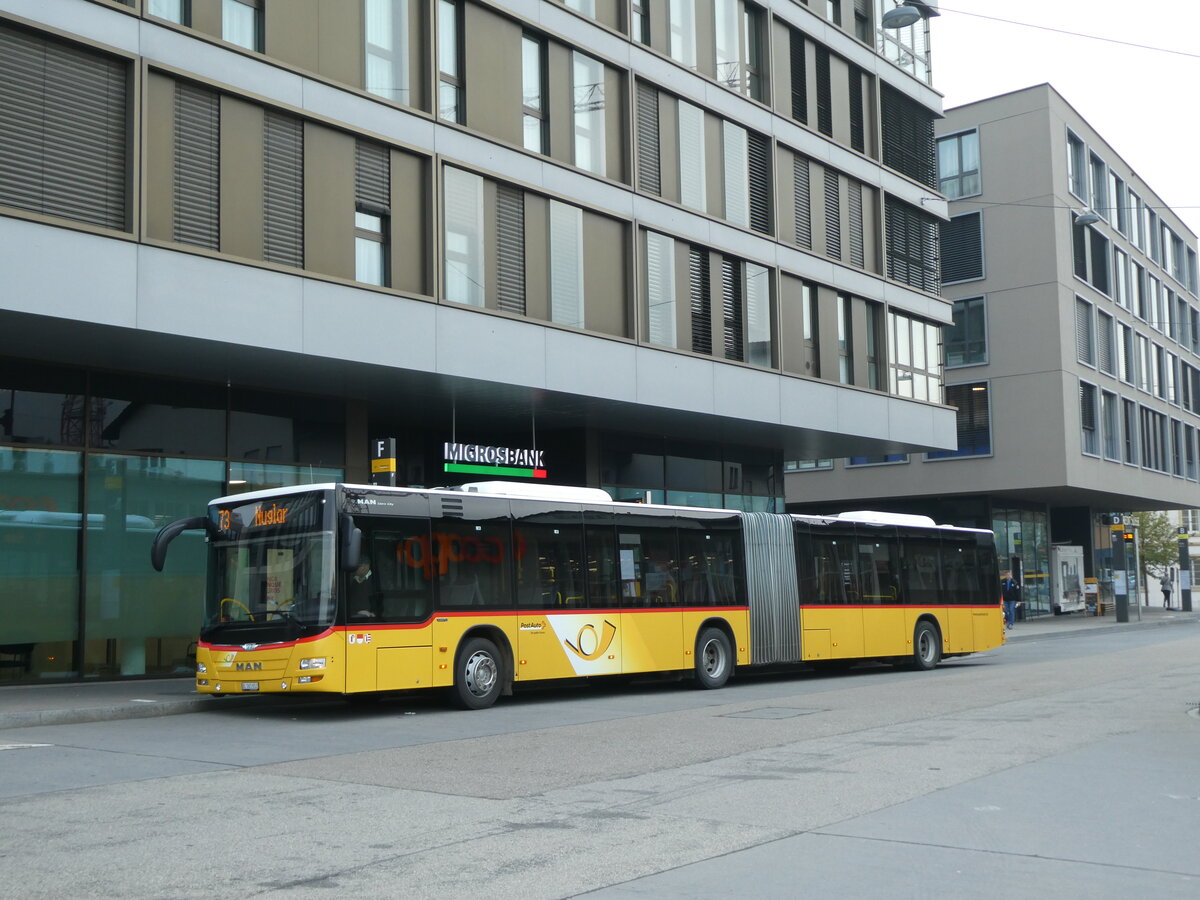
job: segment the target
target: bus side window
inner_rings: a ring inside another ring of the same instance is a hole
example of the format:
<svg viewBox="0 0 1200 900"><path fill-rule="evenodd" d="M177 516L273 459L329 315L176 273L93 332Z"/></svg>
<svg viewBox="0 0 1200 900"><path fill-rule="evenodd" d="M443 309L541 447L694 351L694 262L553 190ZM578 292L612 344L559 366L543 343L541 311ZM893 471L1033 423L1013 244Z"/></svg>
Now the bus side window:
<svg viewBox="0 0 1200 900"><path fill-rule="evenodd" d="M577 608L585 605L583 569L583 533L580 524L536 524L517 521L514 525L514 543L522 552L516 562L517 590L517 604L523 608Z"/></svg>
<svg viewBox="0 0 1200 900"><path fill-rule="evenodd" d="M369 572L349 573L347 577L348 593L346 607L349 618L353 620L376 619L380 622L419 622L429 618L432 612L432 576L428 551L430 544L428 519L390 520L386 528L374 529L364 527L364 559L369 565Z"/></svg>
<svg viewBox="0 0 1200 900"><path fill-rule="evenodd" d="M587 602L590 608L612 608L620 605L620 579L614 527L610 525L589 525L585 526Z"/></svg>
<svg viewBox="0 0 1200 900"><path fill-rule="evenodd" d="M469 608L512 608L512 588L510 576L510 555L520 563L528 549L521 545L513 546L510 525L508 519L476 521L443 518L434 520L431 539L430 562L438 587L438 608L451 610Z"/></svg>
<svg viewBox="0 0 1200 900"><path fill-rule="evenodd" d="M928 534L903 538L901 542L902 566L902 583L904 594L904 602L914 605L925 606L935 605L943 601L940 579L940 565L938 541L936 537Z"/></svg>

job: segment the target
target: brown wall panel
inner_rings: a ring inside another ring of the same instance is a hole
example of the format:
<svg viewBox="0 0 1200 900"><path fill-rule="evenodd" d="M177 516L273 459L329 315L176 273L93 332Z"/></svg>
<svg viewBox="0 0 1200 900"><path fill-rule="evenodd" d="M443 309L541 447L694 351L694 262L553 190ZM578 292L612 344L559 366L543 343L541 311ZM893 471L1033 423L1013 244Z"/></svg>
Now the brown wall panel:
<svg viewBox="0 0 1200 900"><path fill-rule="evenodd" d="M318 33L318 10L319 0L287 0L287 3L267 2L264 9L263 27L265 54L273 58L312 72L319 72Z"/></svg>
<svg viewBox="0 0 1200 900"><path fill-rule="evenodd" d="M355 199L355 139L348 134L307 121L304 126L305 258L306 268L325 274L351 279L355 278L354 227Z"/></svg>
<svg viewBox="0 0 1200 900"><path fill-rule="evenodd" d="M547 322L550 318L549 251L549 213L550 205L548 199L533 193L525 192L525 260L526 316Z"/></svg>
<svg viewBox="0 0 1200 900"><path fill-rule="evenodd" d="M605 159L607 176L615 180L628 182L627 149L625 134L627 125L626 102L626 73L606 65L604 69L605 91Z"/></svg>
<svg viewBox="0 0 1200 900"><path fill-rule="evenodd" d="M192 27L196 30L214 37L220 38L222 33L221 0L191 0L191 19Z"/></svg>
<svg viewBox="0 0 1200 900"><path fill-rule="evenodd" d="M517 145L523 144L521 107L522 27L514 21L497 15L475 4L469 3L465 5L465 72L467 124L472 128Z"/></svg>
<svg viewBox="0 0 1200 900"><path fill-rule="evenodd" d="M549 155L562 162L573 163L573 124L572 65L571 51L564 46L551 41L547 48L549 128L550 140Z"/></svg>
<svg viewBox="0 0 1200 900"><path fill-rule="evenodd" d="M252 259L263 259L263 152L264 112L262 107L222 94L221 109L220 149L222 164L220 170L220 252Z"/></svg>
<svg viewBox="0 0 1200 900"><path fill-rule="evenodd" d="M630 336L629 319L628 277L629 253L626 225L620 221L585 211L583 217L585 326L588 330L619 336Z"/></svg>
<svg viewBox="0 0 1200 900"><path fill-rule="evenodd" d="M316 72L342 83L357 87L364 87L364 29L362 0L319 0L316 40L317 54ZM410 15L420 16L423 3L410 3ZM410 20L410 35L419 36L423 33L415 30ZM275 4L267 3L268 10ZM425 43L417 39L414 43Z"/></svg>
<svg viewBox="0 0 1200 900"><path fill-rule="evenodd" d="M429 212L431 167L427 159L393 149L391 153L391 214L390 255L391 283L396 289L425 295L432 293L429 265L430 230L432 222Z"/></svg>

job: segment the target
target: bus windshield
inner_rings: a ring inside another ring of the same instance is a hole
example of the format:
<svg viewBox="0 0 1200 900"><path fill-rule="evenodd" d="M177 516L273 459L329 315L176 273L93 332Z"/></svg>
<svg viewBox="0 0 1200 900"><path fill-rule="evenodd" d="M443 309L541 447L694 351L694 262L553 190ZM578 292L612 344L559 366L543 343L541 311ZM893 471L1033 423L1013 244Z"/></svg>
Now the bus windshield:
<svg viewBox="0 0 1200 900"><path fill-rule="evenodd" d="M224 526L211 544L211 563L205 611L204 639L227 643L264 643L291 640L323 630L333 624L336 612L335 532L326 526L318 494L293 500L286 508L275 505L264 511L261 505L215 510L219 523Z"/></svg>

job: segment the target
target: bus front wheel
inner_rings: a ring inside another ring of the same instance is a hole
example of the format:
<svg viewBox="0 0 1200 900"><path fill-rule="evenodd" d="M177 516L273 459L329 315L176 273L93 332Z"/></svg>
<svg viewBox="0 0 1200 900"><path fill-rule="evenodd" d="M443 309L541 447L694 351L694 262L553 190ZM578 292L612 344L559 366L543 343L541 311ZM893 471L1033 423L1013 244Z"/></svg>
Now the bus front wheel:
<svg viewBox="0 0 1200 900"><path fill-rule="evenodd" d="M503 668L498 650L492 642L483 638L473 638L465 643L458 655L452 694L455 704L464 709L483 709L492 706L500 695L503 685Z"/></svg>
<svg viewBox="0 0 1200 900"><path fill-rule="evenodd" d="M700 633L696 641L695 658L695 672L697 685L705 689L716 689L722 687L728 681L733 667L731 646L727 635L718 628L705 628Z"/></svg>
<svg viewBox="0 0 1200 900"><path fill-rule="evenodd" d="M937 666L941 658L941 642L937 630L930 622L922 621L917 624L914 633L912 666L919 670L931 670Z"/></svg>

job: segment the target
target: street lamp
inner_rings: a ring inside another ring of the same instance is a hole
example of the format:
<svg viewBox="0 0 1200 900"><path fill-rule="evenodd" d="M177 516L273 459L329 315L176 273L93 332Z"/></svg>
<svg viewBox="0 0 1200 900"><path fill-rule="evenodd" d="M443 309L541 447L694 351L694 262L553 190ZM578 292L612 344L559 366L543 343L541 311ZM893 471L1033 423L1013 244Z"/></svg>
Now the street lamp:
<svg viewBox="0 0 1200 900"><path fill-rule="evenodd" d="M888 10L881 16L880 26L887 29L901 29L914 24L921 19L926 19L940 15L936 5L936 0L902 0L892 9Z"/></svg>
<svg viewBox="0 0 1200 900"><path fill-rule="evenodd" d="M1096 213L1092 211L1082 211L1076 215L1075 224L1080 227L1092 225L1101 221L1101 217Z"/></svg>

